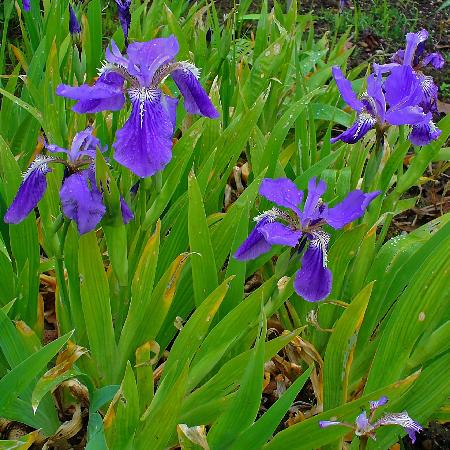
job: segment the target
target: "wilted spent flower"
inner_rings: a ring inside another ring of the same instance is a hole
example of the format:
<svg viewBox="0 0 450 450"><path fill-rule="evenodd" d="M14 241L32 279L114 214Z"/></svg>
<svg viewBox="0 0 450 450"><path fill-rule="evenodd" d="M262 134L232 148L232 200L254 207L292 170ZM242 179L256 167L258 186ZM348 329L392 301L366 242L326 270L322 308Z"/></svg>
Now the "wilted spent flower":
<svg viewBox="0 0 450 450"><path fill-rule="evenodd" d="M103 193L97 188L95 173L95 164L96 148L103 152L107 147L102 148L99 140L92 135L92 130L88 128L75 135L70 150L53 145L46 145L47 150L53 153L63 153L67 154L67 160L52 156L38 155L23 176L23 180L15 197L3 218L6 223L17 224L24 220L37 205L45 193L47 186L46 174L52 171L48 165L55 164L63 164L67 171L60 190L60 198L64 215L70 219L75 221L80 234L86 233L96 228L106 211L103 201ZM122 197L120 201L123 221L127 223L134 218L133 213Z"/></svg>
<svg viewBox="0 0 450 450"><path fill-rule="evenodd" d="M84 84L78 87L74 87L62 84L56 90L56 94L77 100L72 110L79 113L94 113L107 110L117 111L123 108L125 103L125 94L128 94L132 107L130 116L121 129L117 131L113 146L115 150L114 157L116 161L129 169L140 177L147 177L163 169L172 158L172 139L176 124L176 111L178 99L163 94L159 87L170 74L184 98L184 106L189 113L214 118L220 116L199 81L199 69L189 62L173 60L180 49L175 35L167 38L157 38L147 42L136 42L128 45L126 57L122 55L114 41L106 51L106 61L100 71L98 80L91 86Z"/></svg>
<svg viewBox="0 0 450 450"><path fill-rule="evenodd" d="M247 260L254 259L264 253L270 251L273 245L285 245L296 249L300 254L307 245L307 250L303 253L301 269L296 272L294 284L295 291L307 301L315 302L325 298L331 293L332 273L327 267L328 259L328 244L331 236L323 229L323 225L328 225L335 229L339 229L364 215L365 211L373 199L378 196L380 192L365 193L359 190L351 191L342 202L332 207L323 202L321 198L327 188L326 183L315 178L310 180L308 186L308 194L302 210L300 209L304 196L303 191L299 190L291 180L284 178L277 179L264 179L259 190L260 195L275 203L282 208L274 207L254 218L256 225L250 234L237 250L234 257L239 260Z"/></svg>
<svg viewBox="0 0 450 450"><path fill-rule="evenodd" d="M379 427L387 425L397 425L403 427L408 434L412 442L414 443L416 439L416 433L422 432L423 427L412 419L411 418L406 411L399 413L386 413L378 420L374 422L374 417L376 409L384 405L388 402L388 398L386 396L382 396L378 401L370 401L370 408L369 417L367 416L367 412L365 411L358 415L354 424L337 421L319 421L319 426L322 428L337 425L345 426L354 430L356 436L361 437L369 437L374 440L376 440L376 436L375 432Z"/></svg>

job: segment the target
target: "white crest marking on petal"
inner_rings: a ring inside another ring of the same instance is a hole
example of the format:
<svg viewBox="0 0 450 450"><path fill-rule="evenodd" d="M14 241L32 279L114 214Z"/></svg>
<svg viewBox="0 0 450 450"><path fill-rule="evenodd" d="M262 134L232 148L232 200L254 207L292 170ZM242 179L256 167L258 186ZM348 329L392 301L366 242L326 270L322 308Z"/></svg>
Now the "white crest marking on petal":
<svg viewBox="0 0 450 450"><path fill-rule="evenodd" d="M421 425L416 422L410 417L406 411L401 412L403 413L391 413L387 414L380 419L377 423L377 425L398 425L404 428L408 428L419 432L423 429Z"/></svg>
<svg viewBox="0 0 450 450"><path fill-rule="evenodd" d="M354 134L354 138L358 137L364 124L370 124L372 127L376 122L376 120L370 113L363 111L359 114L358 119L358 126Z"/></svg>
<svg viewBox="0 0 450 450"><path fill-rule="evenodd" d="M44 174L48 173L50 170L47 164L55 160L55 158L49 156L43 155L37 155L36 157L29 167L26 172L23 173L23 181L25 181L35 170L39 170L40 171Z"/></svg>
<svg viewBox="0 0 450 450"><path fill-rule="evenodd" d="M273 207L272 209L265 211L261 214L253 218L254 222L259 222L264 219L267 219L269 223L275 222L275 220L279 218L283 219L287 221L290 221L290 216L285 212L279 209L280 208Z"/></svg>
<svg viewBox="0 0 450 450"><path fill-rule="evenodd" d="M323 258L323 267L326 268L328 263L328 257L327 253L328 249L328 245L330 240L330 235L322 230L312 231L313 238L310 243L313 248L318 249L322 252Z"/></svg>
<svg viewBox="0 0 450 450"><path fill-rule="evenodd" d="M145 110L145 102L150 101L148 102L153 102L159 100L160 96L160 92L156 89L152 88L141 87L139 88L132 88L128 90L129 97L133 101L138 101L139 103L140 125L142 129Z"/></svg>
<svg viewBox="0 0 450 450"><path fill-rule="evenodd" d="M182 61L178 62L178 64L183 71L188 71L191 73L198 79L200 78L200 69L195 66L192 62L188 61Z"/></svg>

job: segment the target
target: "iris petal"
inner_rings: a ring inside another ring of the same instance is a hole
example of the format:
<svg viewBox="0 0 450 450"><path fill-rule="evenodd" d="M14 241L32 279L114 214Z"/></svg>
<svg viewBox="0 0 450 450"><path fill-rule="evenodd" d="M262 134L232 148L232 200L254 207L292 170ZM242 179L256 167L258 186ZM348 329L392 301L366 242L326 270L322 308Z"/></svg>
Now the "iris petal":
<svg viewBox="0 0 450 450"><path fill-rule="evenodd" d="M361 139L373 128L376 123L376 119L368 113L363 112L358 115L356 120L352 126L339 135L331 139L330 142L334 143L340 140L346 143L353 144Z"/></svg>
<svg viewBox="0 0 450 450"><path fill-rule="evenodd" d="M418 46L428 38L428 33L424 28L422 30L416 33L407 33L406 38L406 48L405 50L403 64L412 66L415 54Z"/></svg>
<svg viewBox="0 0 450 450"><path fill-rule="evenodd" d="M409 136L409 139L412 144L418 146L422 146L427 145L431 142L439 138L442 132L439 128L437 128L433 121L430 121L423 123L416 124L412 126L412 130Z"/></svg>
<svg viewBox="0 0 450 450"><path fill-rule="evenodd" d="M24 178L12 203L6 212L3 220L7 223L17 224L24 220L27 216L37 205L42 198L46 190L47 186L46 174L51 171L47 165L49 158L41 157L37 157L25 175Z"/></svg>
<svg viewBox="0 0 450 450"><path fill-rule="evenodd" d="M115 150L114 157L116 161L129 169L138 176L143 177L150 176L163 169L172 158L172 140L175 118L174 119L176 99L164 98L164 103L160 100L162 94L158 91L153 99L147 100L140 99L138 93L132 99L132 110L129 118L124 125L116 134L116 140L113 146Z"/></svg>
<svg viewBox="0 0 450 450"><path fill-rule="evenodd" d="M415 106L420 102L422 94L419 81L411 66L398 66L392 68L390 74L386 79L384 83L385 97L390 106L390 111L391 111L410 106Z"/></svg>
<svg viewBox="0 0 450 450"><path fill-rule="evenodd" d="M387 112L385 117L387 122L393 125L403 125L407 124L412 125L422 122L426 119L432 117L424 113L422 107L418 106L407 106L400 109L396 109L392 108Z"/></svg>
<svg viewBox="0 0 450 450"><path fill-rule="evenodd" d="M358 435L362 435L372 427L369 422L366 411L364 411L358 415L355 421L356 427L357 427L356 434Z"/></svg>
<svg viewBox="0 0 450 450"><path fill-rule="evenodd" d="M339 90L344 101L353 109L359 112L363 109L363 103L358 99L356 94L353 90L350 82L344 75L342 71L337 65L332 68L332 73Z"/></svg>
<svg viewBox="0 0 450 450"><path fill-rule="evenodd" d="M327 187L326 183L322 180L317 181L317 177L313 177L308 184L308 193L303 210L303 214L302 225L305 226L310 222L314 220L318 219L322 211L319 203L322 196L326 191Z"/></svg>
<svg viewBox="0 0 450 450"><path fill-rule="evenodd" d="M379 426L390 425L398 425L404 428L414 444L416 437L416 433L422 432L423 428L420 424L416 422L410 417L406 411L405 411L401 413L391 413L387 414L380 419L376 422L375 427Z"/></svg>
<svg viewBox="0 0 450 450"><path fill-rule="evenodd" d="M127 53L129 60L127 69L129 73L137 78L140 82L141 86L149 87L156 72L161 66L169 62L175 57L179 50L179 45L175 36L172 35L167 38L156 38L146 42L135 42L129 45L127 49Z"/></svg>
<svg viewBox="0 0 450 450"><path fill-rule="evenodd" d="M105 55L106 61L112 64L125 68L128 66L129 62L127 58L123 56L114 40L112 39L109 46L106 49Z"/></svg>
<svg viewBox="0 0 450 450"><path fill-rule="evenodd" d="M294 288L298 295L299 295L309 302L316 302L324 299L331 293L332 278L332 274L330 270L324 266L323 262L324 258L323 251L319 248L315 248L310 245L303 256L301 269L295 273Z"/></svg>
<svg viewBox="0 0 450 450"><path fill-rule="evenodd" d="M273 245L286 245L291 247L295 247L298 243L301 236L302 236L302 232L293 230L287 226L277 222L272 222L260 227L259 230L263 235L266 241Z"/></svg>
<svg viewBox="0 0 450 450"><path fill-rule="evenodd" d="M102 195L97 188L95 181L95 176L92 170L87 170L73 174L66 178L60 190L60 194L62 209L65 215L76 222L79 234L83 234L95 229L105 213L106 209L103 203Z"/></svg>
<svg viewBox="0 0 450 450"><path fill-rule="evenodd" d="M238 260L243 261L254 259L263 254L267 252L272 248L271 244L267 242L263 234L261 233L260 228L270 222L266 218L259 221L255 227L244 242L240 246L234 254L234 258Z"/></svg>
<svg viewBox="0 0 450 450"><path fill-rule="evenodd" d="M445 61L441 53L437 52L433 52L435 53L431 53L424 57L423 62L422 60L422 65L426 66L430 63L436 70L442 69L445 63Z"/></svg>
<svg viewBox="0 0 450 450"><path fill-rule="evenodd" d="M62 84L57 87L56 91L57 95L69 98L78 101L71 109L79 114L90 113L94 113L109 110L113 111L120 110L123 106L125 102L125 98L123 92L123 77L116 73L112 72L106 72L100 76L98 80L91 86L86 84L76 87Z"/></svg>
<svg viewBox="0 0 450 450"><path fill-rule="evenodd" d="M338 421L319 421L319 427L322 428L328 428L326 427L337 425L341 425L342 423Z"/></svg>
<svg viewBox="0 0 450 450"><path fill-rule="evenodd" d="M290 179L284 178L272 179L267 178L263 179L259 190L259 194L280 206L286 207L296 212L300 218L301 213L297 206L303 201L303 192L297 188L297 187Z"/></svg>
<svg viewBox="0 0 450 450"><path fill-rule="evenodd" d="M189 68L195 69L195 67L186 63L180 63L185 65L182 69L174 70L171 74L172 77L184 98L184 108L191 114L196 114L211 118L218 118L220 115L212 103L208 95L200 83L195 72Z"/></svg>
<svg viewBox="0 0 450 450"><path fill-rule="evenodd" d="M377 191L366 193L360 190L351 191L344 200L335 206L327 209L324 213L324 218L327 223L335 229L339 229L343 227L347 224L363 216L366 210L373 199L380 195L381 191Z"/></svg>
<svg viewBox="0 0 450 450"><path fill-rule="evenodd" d="M382 79L381 75L377 76L377 77L373 74L368 77L367 84L367 92L370 97L375 102L375 108L374 115L378 115L380 122L384 122L384 118L386 109L386 102L384 94L382 88Z"/></svg>

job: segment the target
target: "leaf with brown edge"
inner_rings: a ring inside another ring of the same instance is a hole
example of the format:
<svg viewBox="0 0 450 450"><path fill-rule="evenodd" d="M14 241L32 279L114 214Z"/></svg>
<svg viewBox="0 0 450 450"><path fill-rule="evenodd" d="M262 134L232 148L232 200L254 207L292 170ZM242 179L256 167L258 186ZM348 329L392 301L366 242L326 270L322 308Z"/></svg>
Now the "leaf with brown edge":
<svg viewBox="0 0 450 450"><path fill-rule="evenodd" d="M206 450L210 450L207 440L206 435L206 430L204 425L190 427L185 424L177 424L177 430L179 442L182 450L197 450L201 449Z"/></svg>
<svg viewBox="0 0 450 450"><path fill-rule="evenodd" d="M35 387L32 394L32 406L35 412L36 411L42 398L49 392L53 392L59 384L71 378L75 377L81 373L77 368L73 369L73 365L80 357L89 351L69 340L66 349L58 355L55 367L49 370L40 378Z"/></svg>

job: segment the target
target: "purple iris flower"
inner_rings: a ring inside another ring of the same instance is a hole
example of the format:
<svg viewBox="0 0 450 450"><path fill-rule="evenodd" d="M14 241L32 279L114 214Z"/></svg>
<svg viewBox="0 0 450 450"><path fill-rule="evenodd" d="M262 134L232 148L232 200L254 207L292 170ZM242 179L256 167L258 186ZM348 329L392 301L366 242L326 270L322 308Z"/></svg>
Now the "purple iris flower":
<svg viewBox="0 0 450 450"><path fill-rule="evenodd" d="M81 32L81 27L79 23L74 10L71 4L69 2L69 15L70 13L69 20L69 30L72 35L77 34Z"/></svg>
<svg viewBox="0 0 450 450"><path fill-rule="evenodd" d="M339 3L339 11L342 13L346 7L350 7L351 5L351 1L349 0L340 0Z"/></svg>
<svg viewBox="0 0 450 450"><path fill-rule="evenodd" d="M394 64L411 66L416 70L421 68L430 64L436 69L442 69L445 63L444 59L441 53L437 52L426 54L425 51L425 42L429 36L427 30L423 29L416 33L407 33L406 38L406 48L398 50L392 57L391 60Z"/></svg>
<svg viewBox="0 0 450 450"><path fill-rule="evenodd" d="M31 8L31 3L30 5L31 0L22 0L22 3L24 11L29 12Z"/></svg>
<svg viewBox="0 0 450 450"><path fill-rule="evenodd" d="M356 417L355 424L337 421L319 421L319 427L324 428L336 425L340 425L348 427L354 430L356 436L365 436L376 440L375 430L382 426L389 425L398 425L403 427L408 434L413 444L416 439L416 433L422 432L423 427L412 419L411 418L406 411L399 413L389 413L385 414L376 422L373 421L376 409L384 405L388 402L388 398L384 396L377 401L370 401L370 413L368 418L366 410Z"/></svg>
<svg viewBox="0 0 450 450"><path fill-rule="evenodd" d="M99 79L91 86L84 84L77 88L62 84L57 87L56 94L77 100L72 110L79 113L93 113L106 110L119 110L125 105L125 93L127 93L132 105L131 113L125 124L116 134L116 139L113 145L115 150L114 159L140 177L147 177L163 169L172 158L172 139L176 124L176 110L178 99L164 95L159 86L170 74L184 97L184 107L190 114L197 114L216 119L219 115L199 81L199 70L190 62L173 60L180 49L176 37L157 38L147 42L136 42L128 46L127 57L123 56L114 42L106 51L106 61L101 69Z"/></svg>
<svg viewBox="0 0 450 450"><path fill-rule="evenodd" d="M38 155L24 175L23 180L15 197L4 217L4 222L16 224L24 220L37 205L45 193L47 186L46 174L51 171L49 165L55 163L64 164L69 175L64 180L60 191L60 195L63 213L70 219L75 221L80 234L86 233L96 228L106 211L102 194L97 187L94 164L97 146L103 153L107 147L102 148L99 140L92 135L92 130L88 128L76 134L69 150L53 145L47 145L46 148L53 153L61 152L67 154L67 159L50 156ZM133 213L121 197L121 206L124 223L128 223L133 217Z"/></svg>
<svg viewBox="0 0 450 450"><path fill-rule="evenodd" d="M391 63L380 65L374 63L374 70L378 73L387 73L400 66L407 66L412 67L414 73L418 80L422 93L422 97L419 103L425 113L437 114L438 87L434 82L432 77L424 74L422 68L431 64L436 69L441 69L444 65L444 59L442 55L437 52L425 54L425 42L428 38L428 32L423 29L416 33L408 33L406 36L406 48L397 51L391 58ZM415 145L425 145L431 141L438 138L441 132L435 125L431 119L430 121L414 126L410 138L411 142Z"/></svg>
<svg viewBox="0 0 450 450"><path fill-rule="evenodd" d="M421 84L410 66L400 66L392 67L387 78L383 79L381 73L371 74L367 80L367 91L359 99L353 90L350 81L346 79L340 68L336 66L331 69L339 90L345 102L358 113L355 123L348 129L338 136L331 139L332 144L339 140L352 144L360 140L370 129L375 128L382 134L391 125L412 125L412 130L409 136L410 141L416 145L423 145L439 137L440 133L432 121L432 113L424 111L421 103L423 96ZM422 137L419 144L417 137L418 132ZM427 133L423 133L423 128L427 128Z"/></svg>
<svg viewBox="0 0 450 450"><path fill-rule="evenodd" d="M304 193L290 180L285 178L277 179L264 179L259 190L259 194L288 211L275 207L254 218L257 223L254 229L237 250L234 257L239 260L247 260L254 259L270 250L273 245L285 245L296 248L300 251L309 243L302 259L302 268L296 272L294 284L295 291L306 300L312 302L318 301L327 297L331 291L332 273L327 267L327 259L328 245L330 237L322 228L325 223L335 229L339 229L362 216L370 203L380 192L372 192L367 194L359 190L352 191L342 202L333 207L328 207L321 199L327 188L326 183L315 178L311 179L308 184L308 193L302 212L299 207L304 197Z"/></svg>
<svg viewBox="0 0 450 450"><path fill-rule="evenodd" d="M131 20L131 15L130 10L131 0L114 0L117 5L119 19L124 35L126 41L127 43L129 29Z"/></svg>

